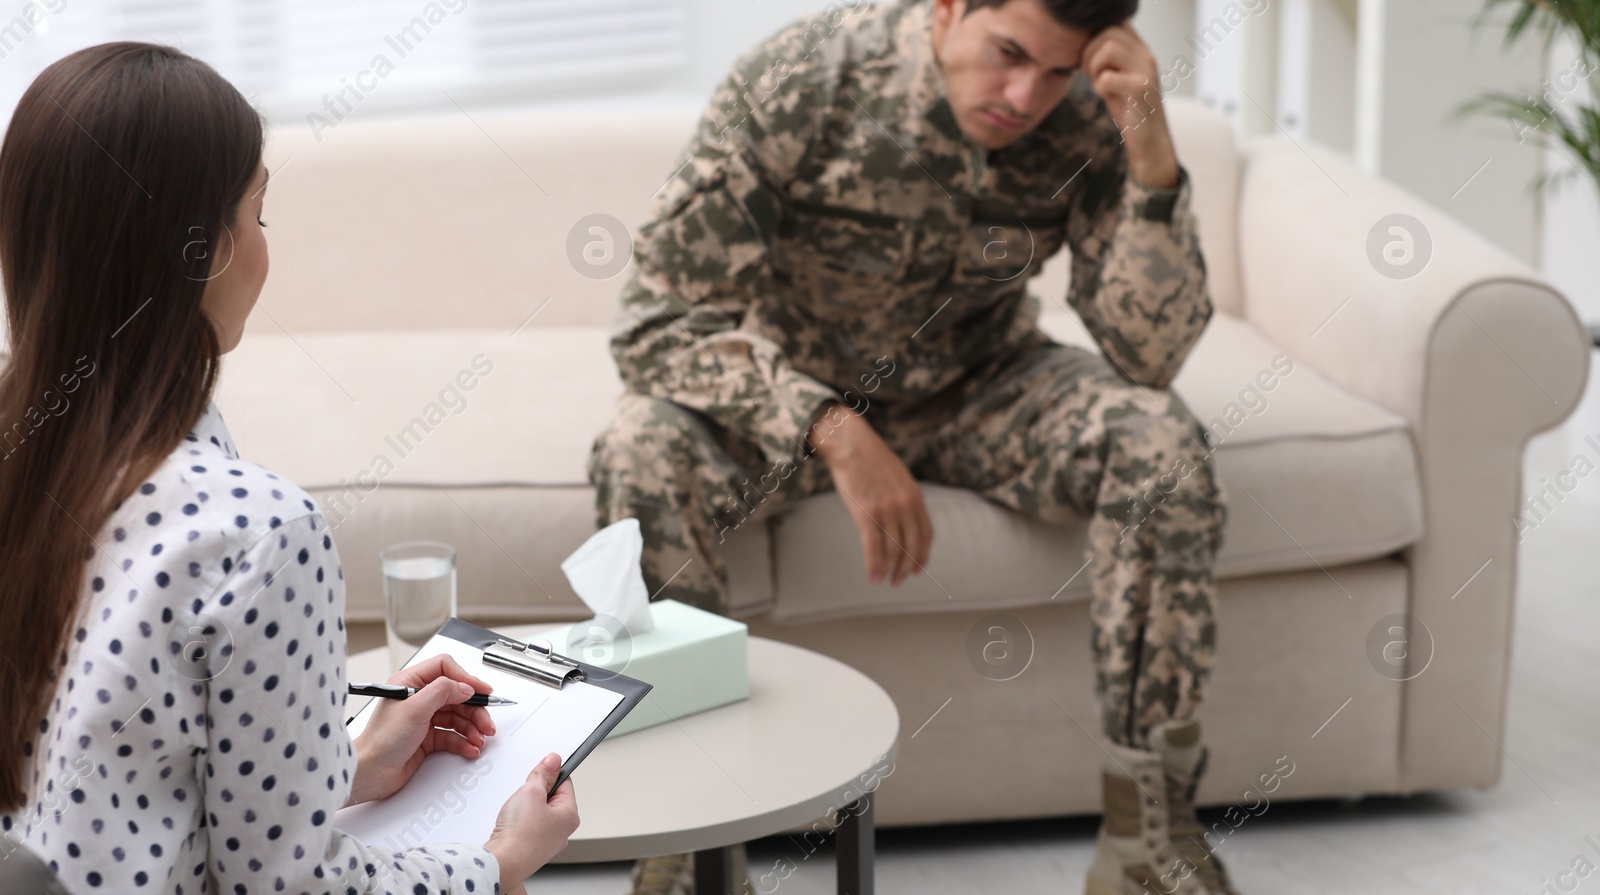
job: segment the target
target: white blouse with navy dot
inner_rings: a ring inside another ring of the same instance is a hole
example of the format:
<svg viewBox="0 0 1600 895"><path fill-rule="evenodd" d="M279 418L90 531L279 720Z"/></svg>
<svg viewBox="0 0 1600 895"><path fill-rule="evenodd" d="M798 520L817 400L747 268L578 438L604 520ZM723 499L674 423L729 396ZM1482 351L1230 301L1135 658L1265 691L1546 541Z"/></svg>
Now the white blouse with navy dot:
<svg viewBox="0 0 1600 895"><path fill-rule="evenodd" d="M4 852L20 843L42 857L73 893L301 893L413 895L498 892L498 863L481 845L427 846L400 851L366 845L332 827L333 814L347 802L356 760L345 724L345 589L339 561L322 512L303 490L237 455L218 411L212 405L174 453L115 512L99 535L85 575L81 615L57 673L55 697L34 748L30 807L0 817Z"/></svg>

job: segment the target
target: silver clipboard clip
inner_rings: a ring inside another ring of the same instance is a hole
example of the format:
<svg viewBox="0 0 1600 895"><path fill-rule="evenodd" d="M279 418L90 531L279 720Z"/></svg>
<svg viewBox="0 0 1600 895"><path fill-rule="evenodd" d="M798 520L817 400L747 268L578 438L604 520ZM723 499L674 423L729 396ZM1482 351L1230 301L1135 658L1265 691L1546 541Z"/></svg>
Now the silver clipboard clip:
<svg viewBox="0 0 1600 895"><path fill-rule="evenodd" d="M523 642L500 637L483 651L483 660L486 665L507 671L559 689L569 680L584 680L584 674L580 667L572 660L553 652L553 648L541 641Z"/></svg>

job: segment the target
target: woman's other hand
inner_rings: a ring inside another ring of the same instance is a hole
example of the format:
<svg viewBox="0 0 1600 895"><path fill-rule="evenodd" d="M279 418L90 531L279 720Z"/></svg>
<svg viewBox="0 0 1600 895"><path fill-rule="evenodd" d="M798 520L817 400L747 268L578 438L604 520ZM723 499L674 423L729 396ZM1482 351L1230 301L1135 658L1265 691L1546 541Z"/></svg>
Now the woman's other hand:
<svg viewBox="0 0 1600 895"><path fill-rule="evenodd" d="M465 672L451 656L442 654L391 674L387 683L417 688L417 692L405 700L377 698L371 718L354 743L357 759L357 768L348 805L383 799L398 791L411 777L427 755L436 751L449 751L473 759L480 754L487 737L495 733L494 723L486 707L461 705L475 693L490 693L492 685Z"/></svg>
<svg viewBox="0 0 1600 895"><path fill-rule="evenodd" d="M522 883L567 846L570 835L580 826L573 784L570 778L551 794L551 788L560 771L561 757L551 752L529 774L524 783L504 803L490 837L484 846L499 860L502 895L514 895L525 892Z"/></svg>

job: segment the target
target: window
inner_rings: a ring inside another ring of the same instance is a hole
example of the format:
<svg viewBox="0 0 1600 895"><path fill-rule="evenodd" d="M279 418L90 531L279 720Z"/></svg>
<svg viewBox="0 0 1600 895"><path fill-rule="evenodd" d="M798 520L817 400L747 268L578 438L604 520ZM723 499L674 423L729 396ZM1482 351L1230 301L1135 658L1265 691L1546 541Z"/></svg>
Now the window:
<svg viewBox="0 0 1600 895"><path fill-rule="evenodd" d="M448 104L445 92L458 101L542 96L565 90L640 84L686 65L687 27L684 0L30 0L9 22L0 13L0 100L8 112L37 73L54 60L83 47L111 40L144 40L170 44L209 62L279 124L362 105L397 107Z"/></svg>

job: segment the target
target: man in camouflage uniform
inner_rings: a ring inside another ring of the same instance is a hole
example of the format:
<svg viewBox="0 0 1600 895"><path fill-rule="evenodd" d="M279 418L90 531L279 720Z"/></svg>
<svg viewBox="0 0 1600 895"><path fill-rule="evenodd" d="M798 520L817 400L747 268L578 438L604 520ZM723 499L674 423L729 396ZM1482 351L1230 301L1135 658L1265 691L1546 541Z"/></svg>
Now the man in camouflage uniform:
<svg viewBox="0 0 1600 895"><path fill-rule="evenodd" d="M696 135L642 230L612 349L627 387L610 428L596 440L590 466L600 525L634 515L645 531L644 577L651 592L724 613L729 600L720 543L808 495L837 490L859 529L869 577L897 584L925 564L933 534L916 480L961 486L1043 521L1088 516L1096 683L1111 760L1105 767L1106 818L1089 881L1090 892L1233 892L1220 863L1201 846L1191 798L1205 760L1193 714L1214 659L1214 563L1226 510L1202 428L1168 386L1211 315L1187 178L1172 149L1150 52L1126 23L1138 0L903 0L878 6L834 4L747 52L715 94ZM1026 281L1062 247L1072 254L1070 304L1102 350L1094 353L1054 343L1041 333ZM660 891L684 864L656 860L635 872L638 890Z"/></svg>

